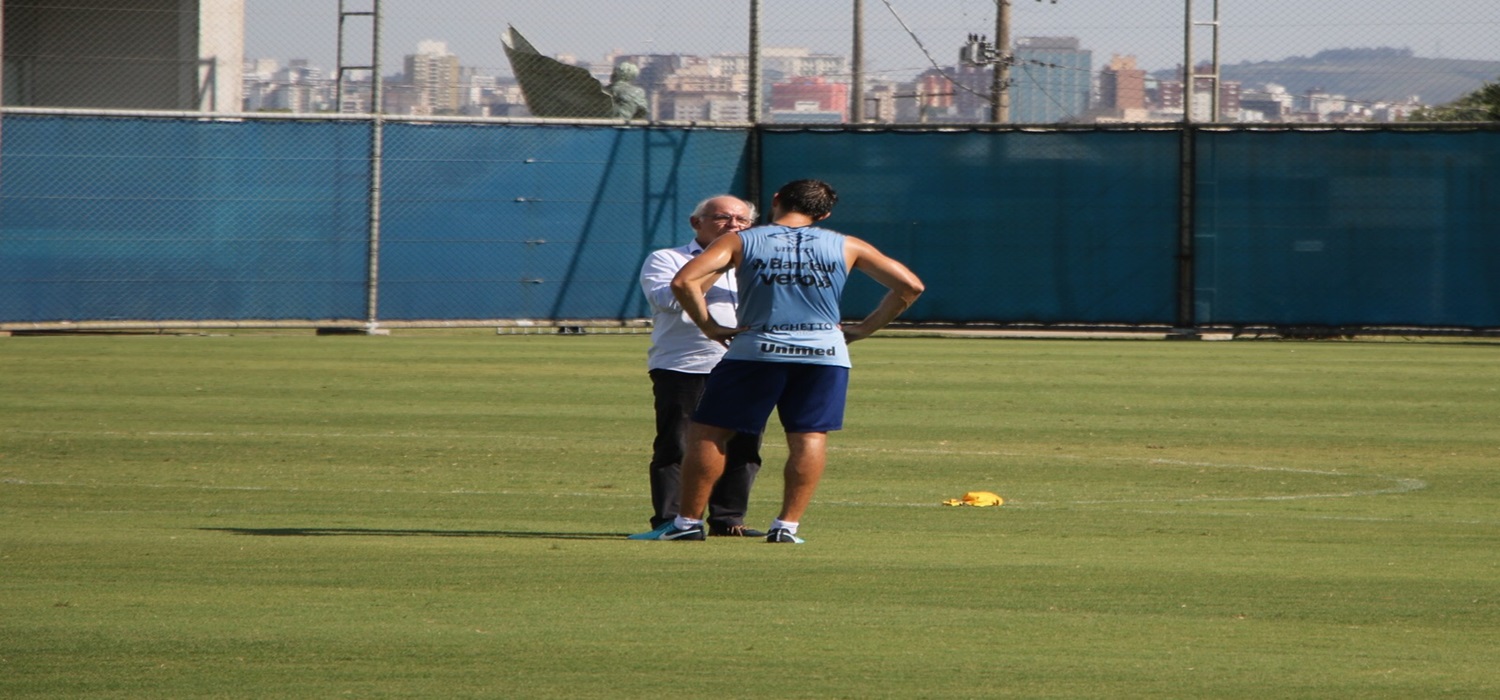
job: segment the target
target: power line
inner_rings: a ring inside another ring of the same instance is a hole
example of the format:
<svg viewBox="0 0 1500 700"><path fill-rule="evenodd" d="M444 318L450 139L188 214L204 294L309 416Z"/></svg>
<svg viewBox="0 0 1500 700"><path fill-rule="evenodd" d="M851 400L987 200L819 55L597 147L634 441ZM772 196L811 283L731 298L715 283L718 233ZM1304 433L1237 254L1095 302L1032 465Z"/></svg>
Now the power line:
<svg viewBox="0 0 1500 700"><path fill-rule="evenodd" d="M1023 71L1040 92L1067 117L1063 121L1075 118L1079 116L1069 108L1061 103L1048 91L1047 86L1043 85L1032 73L1027 61L1020 64ZM1034 62L1043 65L1052 65L1039 62Z"/></svg>
<svg viewBox="0 0 1500 700"><path fill-rule="evenodd" d="M989 95L978 92L949 76L943 67L939 65L920 39L899 14L890 0L883 0L883 2L893 16L927 58L933 69L942 77L952 85L959 89L979 97L988 99Z"/></svg>

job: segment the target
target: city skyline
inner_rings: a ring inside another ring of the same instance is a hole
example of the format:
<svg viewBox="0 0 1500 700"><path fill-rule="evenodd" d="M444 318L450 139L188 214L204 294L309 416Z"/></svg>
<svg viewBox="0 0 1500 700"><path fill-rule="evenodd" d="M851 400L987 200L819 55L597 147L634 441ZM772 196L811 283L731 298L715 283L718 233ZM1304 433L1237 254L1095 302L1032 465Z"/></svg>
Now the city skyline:
<svg viewBox="0 0 1500 700"><path fill-rule="evenodd" d="M389 73L419 40L441 37L468 65L499 75L510 74L498 37L508 24L521 29L545 55L568 54L592 61L611 52L706 55L747 51L748 2L708 8L691 0L662 0L628 4L578 0L555 0L549 3L464 0L402 1L382 2L382 63ZM1419 5L1385 0L1309 5L1292 0L1224 1L1221 5L1221 62L1228 64L1310 56L1327 49L1389 47L1410 49L1417 56L1500 61L1500 4L1487 0L1434 0ZM1112 54L1133 54L1148 72L1182 65L1186 0L1136 0L1126 11L1081 0L1030 2L1012 0L1012 36L1077 36L1103 62ZM994 33L994 0L867 0L864 10L866 73L912 76L936 63L952 63L950 48L970 33ZM293 0L249 0L246 4L246 57L306 58L319 65L334 66L338 40L337 9ZM849 0L801 0L794 5L778 0L762 2L762 46L805 46L812 50L849 53L852 33ZM352 17L345 31L345 56L369 57L369 31ZM1212 34L1204 27L1195 30L1195 62L1207 59ZM1212 2L1193 0L1195 21L1211 18Z"/></svg>
<svg viewBox="0 0 1500 700"><path fill-rule="evenodd" d="M1023 123L1155 122L1181 120L1186 96L1180 79L1150 77L1131 56L1112 55L1102 69L1093 71L1094 52L1074 37L1019 37L1015 53L1017 62L1008 121ZM385 74L384 113L410 115L527 116L524 98L515 80L463 65L443 40L418 41L415 54L404 55L404 72ZM725 54L709 57L676 54L664 56L612 55L593 63L578 61L603 81L617 60L632 60L651 67L642 77L648 98L650 119L658 121L747 121L745 57ZM1194 119L1207 120L1217 103L1219 122L1357 122L1401 120L1422 104L1418 99L1372 100L1321 89L1290 91L1273 81L1250 82L1221 80L1216 90L1206 67L1200 65L1193 98ZM909 81L866 78L865 120L878 122L982 122L991 120L990 67L961 62L933 67ZM800 49L768 50L762 64L769 91L763 120L836 123L852 121L846 57ZM274 59L246 59L245 110L333 111L332 72L298 58L282 69ZM369 86L357 80L346 84L343 111L362 112L368 110Z"/></svg>

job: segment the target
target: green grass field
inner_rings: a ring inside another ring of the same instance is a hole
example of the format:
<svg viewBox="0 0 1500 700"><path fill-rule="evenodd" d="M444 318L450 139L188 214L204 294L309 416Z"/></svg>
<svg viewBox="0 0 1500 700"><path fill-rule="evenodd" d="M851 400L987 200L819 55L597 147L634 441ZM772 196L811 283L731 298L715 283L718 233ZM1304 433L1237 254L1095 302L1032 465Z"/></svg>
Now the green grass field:
<svg viewBox="0 0 1500 700"><path fill-rule="evenodd" d="M829 471L802 528L807 545L774 547L755 540L661 543L622 539L647 527L650 412L644 336L500 336L478 331L400 331L386 338L274 334L0 338L0 698L95 698L968 698L1351 698L1500 698L1500 344L1480 342L1189 342L878 337L856 345L848 429L832 436ZM749 524L764 528L780 499L781 434L772 430ZM939 503L975 489L1005 496L1004 508L950 508Z"/></svg>

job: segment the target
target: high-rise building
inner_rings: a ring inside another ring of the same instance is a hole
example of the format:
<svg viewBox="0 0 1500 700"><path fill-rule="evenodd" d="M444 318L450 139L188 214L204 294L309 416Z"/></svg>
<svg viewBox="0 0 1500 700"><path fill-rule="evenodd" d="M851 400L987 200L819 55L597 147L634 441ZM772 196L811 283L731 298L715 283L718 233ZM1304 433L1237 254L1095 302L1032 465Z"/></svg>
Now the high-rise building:
<svg viewBox="0 0 1500 700"><path fill-rule="evenodd" d="M724 63L712 60L697 59L683 62L677 71L666 77L656 98L657 108L656 118L667 120L702 121L733 121L742 122L748 120L748 75L723 70Z"/></svg>
<svg viewBox="0 0 1500 700"><path fill-rule="evenodd" d="M299 113L333 111L333 82L323 74L323 70L304 59L291 59L285 67L281 66L273 59L256 59L244 63L243 110L248 112L267 111L282 111Z"/></svg>
<svg viewBox="0 0 1500 700"><path fill-rule="evenodd" d="M1241 84L1236 81L1218 81L1217 101L1219 109L1217 115L1213 114L1212 104L1214 100L1215 84L1211 64L1205 63L1196 66L1193 87L1192 115L1193 121L1238 121L1240 117ZM1162 113L1181 116L1184 109L1185 92L1182 80L1160 80L1158 85L1153 106Z"/></svg>
<svg viewBox="0 0 1500 700"><path fill-rule="evenodd" d="M1243 90L1241 102L1242 112L1250 112L1257 116L1259 121L1274 122L1284 122L1293 114L1295 99L1284 86L1273 83L1265 83L1259 90Z"/></svg>
<svg viewBox="0 0 1500 700"><path fill-rule="evenodd" d="M850 72L847 57L838 54L816 53L804 48L782 48L768 47L761 50L761 67L768 75L788 78L795 77L842 77L846 79ZM746 65L748 70L748 56Z"/></svg>
<svg viewBox="0 0 1500 700"><path fill-rule="evenodd" d="M992 119L990 97L993 80L992 71L989 67L961 64L955 67L928 69L918 76L907 96L914 101L903 100L898 106L897 119L928 123L939 122L962 123L988 122Z"/></svg>
<svg viewBox="0 0 1500 700"><path fill-rule="evenodd" d="M789 122L827 122L838 123L847 122L849 118L849 88L848 84L830 82L822 77L799 77L771 85L771 113L774 121Z"/></svg>
<svg viewBox="0 0 1500 700"><path fill-rule="evenodd" d="M458 58L449 52L445 41L419 41L417 54L405 56L405 83L415 89L416 94L409 107L403 104L401 109L387 111L419 114L456 114L459 110L463 86L459 83L460 69Z"/></svg>
<svg viewBox="0 0 1500 700"><path fill-rule="evenodd" d="M1072 37L1022 37L1016 40L1015 52L1016 65L1011 68L1010 121L1018 123L1061 123L1078 121L1089 110L1092 87L1092 51L1080 48L1079 39Z"/></svg>
<svg viewBox="0 0 1500 700"><path fill-rule="evenodd" d="M901 86L898 82L887 80L871 80L867 85L865 91L865 120L880 123L889 123L896 122L899 117L899 101L904 97L910 102L910 97L902 93Z"/></svg>
<svg viewBox="0 0 1500 700"><path fill-rule="evenodd" d="M956 103L956 93L953 82L944 71L935 68L924 71L915 82L914 94L917 102L919 121L926 122L928 117L948 114Z"/></svg>
<svg viewBox="0 0 1500 700"><path fill-rule="evenodd" d="M1146 106L1145 81L1146 71L1138 68L1134 56L1113 55L1109 64L1099 73L1099 107L1123 113L1132 110L1144 110Z"/></svg>
<svg viewBox="0 0 1500 700"><path fill-rule="evenodd" d="M954 116L957 120L967 122L990 122L994 120L994 101L992 97L994 88L994 70L992 66L977 66L961 64L952 69L950 89L955 93L955 111Z"/></svg>

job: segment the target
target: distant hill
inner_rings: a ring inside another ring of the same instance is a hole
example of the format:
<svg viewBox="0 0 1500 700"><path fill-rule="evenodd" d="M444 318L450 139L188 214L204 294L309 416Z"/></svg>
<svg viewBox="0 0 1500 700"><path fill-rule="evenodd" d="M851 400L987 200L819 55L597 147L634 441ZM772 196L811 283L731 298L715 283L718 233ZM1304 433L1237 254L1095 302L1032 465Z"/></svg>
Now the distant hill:
<svg viewBox="0 0 1500 700"><path fill-rule="evenodd" d="M1343 48L1323 51L1311 57L1292 57L1276 61L1225 64L1221 66L1222 78L1227 81L1239 81L1246 90L1257 89L1266 82L1282 85L1292 94L1302 94L1315 88L1330 94L1339 94L1358 101L1401 101L1415 95L1423 104L1436 105L1446 103L1480 88L1485 82L1500 82L1500 61L1486 61L1415 57L1409 49L1385 48ZM1157 78L1169 79L1181 77L1175 70L1154 72Z"/></svg>

